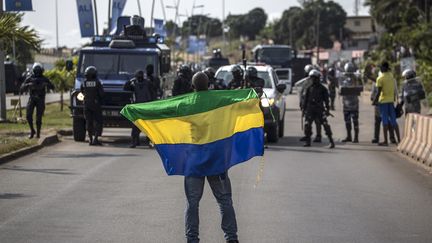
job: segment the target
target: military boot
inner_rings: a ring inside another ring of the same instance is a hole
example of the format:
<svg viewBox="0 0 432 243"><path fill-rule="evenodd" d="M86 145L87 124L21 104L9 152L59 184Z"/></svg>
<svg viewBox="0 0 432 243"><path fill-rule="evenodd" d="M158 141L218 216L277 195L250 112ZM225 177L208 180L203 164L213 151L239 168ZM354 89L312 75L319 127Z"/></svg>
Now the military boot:
<svg viewBox="0 0 432 243"><path fill-rule="evenodd" d="M329 136L329 141L330 143L329 148L331 149L335 148L335 144L333 139L332 136Z"/></svg>
<svg viewBox="0 0 432 243"><path fill-rule="evenodd" d="M321 136L316 136L314 140L312 141L315 143L321 143L321 139L322 141Z"/></svg>
<svg viewBox="0 0 432 243"><path fill-rule="evenodd" d="M93 136L91 135L89 135L89 144L90 146L93 145Z"/></svg>
<svg viewBox="0 0 432 243"><path fill-rule="evenodd" d="M34 125L29 123L30 130L30 134L29 134L28 138L31 139L33 138L36 132L33 126Z"/></svg>
<svg viewBox="0 0 432 243"><path fill-rule="evenodd" d="M36 135L37 138L40 138L41 129L41 125L38 124L37 126Z"/></svg>
<svg viewBox="0 0 432 243"><path fill-rule="evenodd" d="M355 132L354 137L353 143L359 143L359 129L354 129Z"/></svg>
<svg viewBox="0 0 432 243"><path fill-rule="evenodd" d="M345 143L346 142L351 142L352 140L351 129L348 129L347 127L347 137L341 141Z"/></svg>
<svg viewBox="0 0 432 243"><path fill-rule="evenodd" d="M98 140L98 136L96 135L93 141L93 145L102 146L102 143Z"/></svg>

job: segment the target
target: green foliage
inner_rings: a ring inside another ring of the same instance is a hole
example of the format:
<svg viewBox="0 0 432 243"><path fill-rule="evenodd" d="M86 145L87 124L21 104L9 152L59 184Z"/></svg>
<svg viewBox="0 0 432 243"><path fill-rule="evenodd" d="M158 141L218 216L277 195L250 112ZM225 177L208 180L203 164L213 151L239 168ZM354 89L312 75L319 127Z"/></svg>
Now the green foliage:
<svg viewBox="0 0 432 243"><path fill-rule="evenodd" d="M188 18L187 20L183 22L182 33L185 36L190 35L188 34L195 35L205 35L211 37L221 36L222 34L222 24L220 20L216 18L210 18L204 15L192 15L194 16Z"/></svg>
<svg viewBox="0 0 432 243"><path fill-rule="evenodd" d="M340 31L343 30L344 34L350 33L343 28L345 24L347 15L343 8L338 3L330 1L317 0L319 1L300 1L302 7L292 7L284 11L281 19L275 23L274 28L275 41L278 43L290 44L292 38L294 47L307 48L311 48L316 46L316 23L318 12L320 16L320 30L319 35L321 47L328 48L332 47L334 40L339 38Z"/></svg>
<svg viewBox="0 0 432 243"><path fill-rule="evenodd" d="M249 40L255 40L256 36L263 30L266 25L267 19L267 15L262 8L254 8L246 14L242 15L228 15L224 23L230 28L230 35L235 38L237 38L240 36L245 36L249 38Z"/></svg>
<svg viewBox="0 0 432 243"><path fill-rule="evenodd" d="M3 13L0 17L0 39L1 39L10 43L14 40L20 40L27 44L32 48L39 50L40 48L41 41L35 30L27 26L19 26L22 20L23 14L9 13Z"/></svg>

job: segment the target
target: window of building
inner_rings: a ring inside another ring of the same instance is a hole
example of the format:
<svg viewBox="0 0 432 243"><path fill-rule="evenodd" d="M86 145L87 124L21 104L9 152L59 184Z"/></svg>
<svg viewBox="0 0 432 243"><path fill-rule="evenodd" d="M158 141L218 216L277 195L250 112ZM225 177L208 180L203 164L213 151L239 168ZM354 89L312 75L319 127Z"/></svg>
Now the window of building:
<svg viewBox="0 0 432 243"><path fill-rule="evenodd" d="M361 25L361 21L359 20L355 20L354 23L355 26L360 26Z"/></svg>

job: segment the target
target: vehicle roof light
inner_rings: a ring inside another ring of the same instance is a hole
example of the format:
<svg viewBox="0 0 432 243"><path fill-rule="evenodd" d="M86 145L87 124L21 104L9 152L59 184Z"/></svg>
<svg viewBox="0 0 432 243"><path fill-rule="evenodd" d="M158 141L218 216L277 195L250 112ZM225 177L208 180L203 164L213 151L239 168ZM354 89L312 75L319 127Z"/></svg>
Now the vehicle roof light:
<svg viewBox="0 0 432 243"><path fill-rule="evenodd" d="M135 43L131 40L112 40L109 45L110 48L135 48Z"/></svg>

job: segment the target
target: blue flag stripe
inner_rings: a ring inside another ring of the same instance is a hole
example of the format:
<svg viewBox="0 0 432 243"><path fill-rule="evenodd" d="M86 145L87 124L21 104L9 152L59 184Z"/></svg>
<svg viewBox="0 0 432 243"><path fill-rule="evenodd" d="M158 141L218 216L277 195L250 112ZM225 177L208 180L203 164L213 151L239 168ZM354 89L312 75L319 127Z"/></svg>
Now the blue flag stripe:
<svg viewBox="0 0 432 243"><path fill-rule="evenodd" d="M253 128L243 132L237 133L228 138L211 143L199 145L193 144L161 144L155 146L163 162L163 164L168 175L203 176L217 175L226 171L231 167L235 165L246 161L256 156L262 156L264 152L264 133L263 128Z"/></svg>

